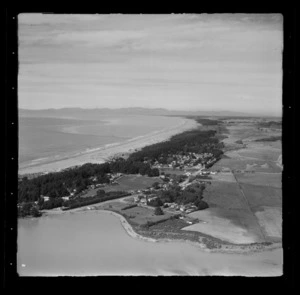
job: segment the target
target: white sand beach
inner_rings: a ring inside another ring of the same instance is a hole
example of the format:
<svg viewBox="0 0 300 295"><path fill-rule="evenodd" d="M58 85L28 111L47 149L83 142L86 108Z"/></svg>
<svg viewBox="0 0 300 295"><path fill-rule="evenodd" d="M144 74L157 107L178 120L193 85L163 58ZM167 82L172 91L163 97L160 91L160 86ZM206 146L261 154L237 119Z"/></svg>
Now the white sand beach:
<svg viewBox="0 0 300 295"><path fill-rule="evenodd" d="M136 137L121 143L111 144L88 151L76 154L75 156L65 158L46 163L40 163L36 162L29 166L23 167L20 164L19 171L19 175L26 174L48 172L54 172L74 166L81 165L88 163L102 163L108 160L109 158L118 154L127 153L133 152L135 149L139 149L143 147L169 139L173 135L195 128L201 124L199 124L193 120L187 119L180 119L179 124L175 125L170 128L163 129L159 131L152 132L143 136Z"/></svg>

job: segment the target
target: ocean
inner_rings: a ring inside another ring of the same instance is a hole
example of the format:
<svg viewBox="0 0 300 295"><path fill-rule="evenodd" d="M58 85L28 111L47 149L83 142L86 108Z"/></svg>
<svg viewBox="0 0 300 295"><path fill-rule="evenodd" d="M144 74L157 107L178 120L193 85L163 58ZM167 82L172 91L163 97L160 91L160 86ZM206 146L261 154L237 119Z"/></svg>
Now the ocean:
<svg viewBox="0 0 300 295"><path fill-rule="evenodd" d="M176 117L150 116L138 115L125 115L123 116L102 116L97 120L83 120L68 118L53 118L19 117L19 167L23 168L34 164L50 162L54 160L58 160L64 157L70 157L79 153L86 152L101 147L116 143L120 143L125 141L157 131L169 128L177 124L180 119Z"/></svg>

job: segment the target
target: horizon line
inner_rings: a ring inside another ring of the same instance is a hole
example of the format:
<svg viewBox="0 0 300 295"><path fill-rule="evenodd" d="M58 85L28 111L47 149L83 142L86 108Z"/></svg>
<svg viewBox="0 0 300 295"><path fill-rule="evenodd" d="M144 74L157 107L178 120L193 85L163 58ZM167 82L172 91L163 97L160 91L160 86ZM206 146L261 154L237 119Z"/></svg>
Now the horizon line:
<svg viewBox="0 0 300 295"><path fill-rule="evenodd" d="M99 107L86 108L78 107L66 107L56 108L34 109L30 109L26 108L18 107L18 110L33 111L42 111L57 110L55 111L67 109L90 110L99 110L103 109L114 110L134 109L153 110L160 110L172 112L190 112L192 113L201 112L222 113L227 112L231 113L235 113L239 116L252 116L259 117L257 116L276 117L282 117L282 113L274 115L275 114L259 113L250 113L242 111L219 110L204 109L204 110L175 109L171 109L156 107L158 108L148 107L123 107L119 108ZM225 116L227 115L222 115Z"/></svg>

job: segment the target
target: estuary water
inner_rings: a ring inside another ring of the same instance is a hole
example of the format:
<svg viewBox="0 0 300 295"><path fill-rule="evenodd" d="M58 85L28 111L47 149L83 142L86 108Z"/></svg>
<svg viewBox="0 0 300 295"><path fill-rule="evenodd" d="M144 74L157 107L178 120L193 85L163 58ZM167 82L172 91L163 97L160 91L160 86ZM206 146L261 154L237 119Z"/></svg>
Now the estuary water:
<svg viewBox="0 0 300 295"><path fill-rule="evenodd" d="M246 255L240 254L208 253L197 247L184 242L149 242L130 237L122 226L119 218L106 212L98 211L87 211L85 212L72 212L32 219L20 219L18 229L18 239L17 270L20 276L58 276L62 275L79 276L118 275L210 275L221 275L228 276L232 275L251 276L277 276L282 275L282 249Z"/></svg>

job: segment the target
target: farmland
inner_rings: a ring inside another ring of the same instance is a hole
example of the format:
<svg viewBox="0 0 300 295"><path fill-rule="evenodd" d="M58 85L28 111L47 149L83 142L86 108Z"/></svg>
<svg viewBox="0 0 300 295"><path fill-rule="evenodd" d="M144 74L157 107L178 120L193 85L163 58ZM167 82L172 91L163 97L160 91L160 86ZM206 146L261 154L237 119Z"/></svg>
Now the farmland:
<svg viewBox="0 0 300 295"><path fill-rule="evenodd" d="M163 215L158 216L154 214L154 208L137 206L127 209L124 210L128 204L120 202L111 202L111 203L100 206L99 208L108 210L112 210L116 212L121 214L131 221L129 222L132 223L136 225L146 225L148 221L149 222L156 222L162 220L169 219L173 214L167 212Z"/></svg>
<svg viewBox="0 0 300 295"><path fill-rule="evenodd" d="M213 233L213 236L225 241L232 243L239 244L243 244L259 242L265 241L256 223L252 214L245 209L235 210L230 210L214 208L210 208L202 212L198 211L189 214L192 217L198 218L202 221L184 228L184 230L188 230L197 231L210 235Z"/></svg>
<svg viewBox="0 0 300 295"><path fill-rule="evenodd" d="M107 184L100 188L100 189L106 191L104 192L121 191L140 190L145 189L151 186L154 182L158 182L160 183L163 181L158 177L151 177L139 175L124 175L117 179L114 184ZM93 189L89 189L86 193L82 194L81 198L82 197L90 197L95 196L99 188L95 188Z"/></svg>
<svg viewBox="0 0 300 295"><path fill-rule="evenodd" d="M264 209L255 213L263 230L265 233L265 235L269 237L269 240L276 241L281 241L282 233L282 216L281 209L279 206L278 208L274 207L266 207L268 206L262 208Z"/></svg>
<svg viewBox="0 0 300 295"><path fill-rule="evenodd" d="M281 188L281 173L262 173L256 172L258 173L248 174L239 173L241 174L235 174L236 177L238 182L244 184L250 184L259 186L272 187L277 188Z"/></svg>
<svg viewBox="0 0 300 295"><path fill-rule="evenodd" d="M221 160L211 167L210 171L219 171L216 175L211 175L211 181L204 192L204 200L210 205L208 210L190 213L189 216L199 218L202 222L185 227L184 230L190 230L202 232L232 243L246 243L266 241L276 242L281 241L282 201L281 179L282 175L281 156L281 131L280 124L276 124L276 128L268 127L268 123L261 119L253 119L249 118L244 120L230 119L224 118L223 123L228 131L223 141L225 145L225 152ZM266 138L270 138L273 140L259 141Z"/></svg>
<svg viewBox="0 0 300 295"><path fill-rule="evenodd" d="M207 186L204 192L204 200L208 203L210 207L216 207L224 209L245 209L245 203L242 196L237 183L221 182L211 182L211 184Z"/></svg>
<svg viewBox="0 0 300 295"><path fill-rule="evenodd" d="M160 183L163 181L158 177L151 177L139 175L125 175L116 180L117 184L113 185L106 185L106 186L102 188L106 191L112 191L116 190L121 191L140 190L145 189L149 187L151 187L154 182L158 182Z"/></svg>

